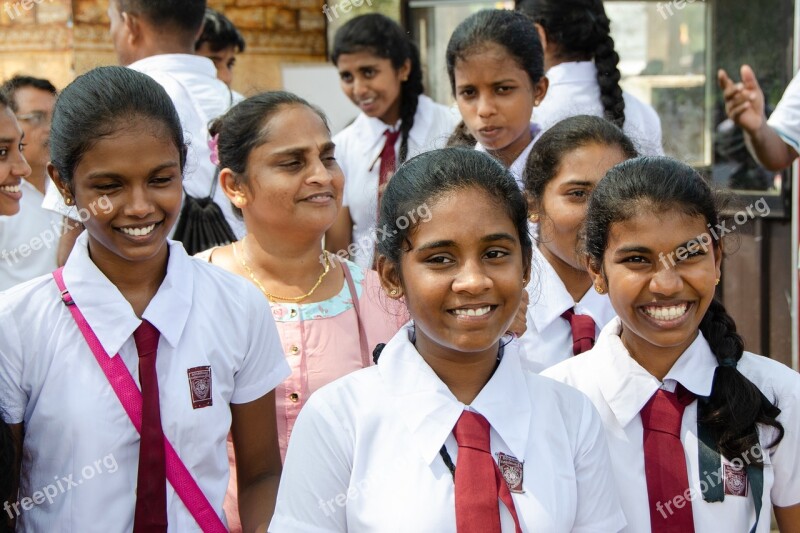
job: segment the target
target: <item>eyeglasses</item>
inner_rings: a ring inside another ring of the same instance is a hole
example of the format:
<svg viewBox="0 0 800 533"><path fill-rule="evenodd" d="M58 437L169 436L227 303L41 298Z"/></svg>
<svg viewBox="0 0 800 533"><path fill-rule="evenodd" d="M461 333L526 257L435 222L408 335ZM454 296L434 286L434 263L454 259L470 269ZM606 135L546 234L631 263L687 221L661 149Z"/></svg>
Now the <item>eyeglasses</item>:
<svg viewBox="0 0 800 533"><path fill-rule="evenodd" d="M36 127L47 124L50 124L51 118L48 112L40 111L34 111L29 113L15 116L18 121L27 123L32 126Z"/></svg>

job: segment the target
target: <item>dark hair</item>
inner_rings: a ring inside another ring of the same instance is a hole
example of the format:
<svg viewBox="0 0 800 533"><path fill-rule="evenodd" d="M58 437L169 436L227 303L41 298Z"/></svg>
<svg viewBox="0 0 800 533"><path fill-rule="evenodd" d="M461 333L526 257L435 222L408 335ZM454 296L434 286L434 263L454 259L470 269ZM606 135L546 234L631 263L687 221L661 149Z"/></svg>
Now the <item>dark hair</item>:
<svg viewBox="0 0 800 533"><path fill-rule="evenodd" d="M477 12L460 23L451 36L446 51L446 64L453 94L455 94L455 68L457 60L464 60L472 53L480 50L485 44L492 43L503 46L521 68L529 75L532 85L536 85L544 75L544 65L543 50L538 34L533 26L525 16L517 12L498 9L488 9Z"/></svg>
<svg viewBox="0 0 800 533"><path fill-rule="evenodd" d="M211 51L218 52L230 47L235 47L238 54L244 52L246 45L244 38L241 33L231 21L223 14L211 8L206 8L203 23L203 30L199 38L195 44L195 50L198 50L203 43L208 43Z"/></svg>
<svg viewBox="0 0 800 533"><path fill-rule="evenodd" d="M16 468L16 448L14 440L9 427L2 417L2 413L0 410L0 502L4 502L13 501L16 496L11 494L14 480L14 475ZM4 513L2 518L0 518L0 533L3 533L12 531L9 524L8 519Z"/></svg>
<svg viewBox="0 0 800 533"><path fill-rule="evenodd" d="M597 79L600 89L601 99L605 112L605 117L621 128L625 123L625 104L622 90L619 84L621 76L618 68L619 56L615 50L615 44L610 35L610 22L605 12L602 0L517 0L516 9L528 15L534 22L539 24L544 28L548 42L556 45L559 58L566 61L594 60L597 70Z"/></svg>
<svg viewBox="0 0 800 533"><path fill-rule="evenodd" d="M31 88L47 92L55 96L57 95L57 90L51 82L45 79L21 75L16 75L4 82L0 88L0 93L4 94L6 103L16 114L18 108L15 99L17 90L25 88Z"/></svg>
<svg viewBox="0 0 800 533"><path fill-rule="evenodd" d="M381 201L378 227L385 230L383 237L376 242L377 253L385 257L399 269L401 256L408 247L409 235L418 225L412 220L406 227L398 221L408 221L408 215L427 203L432 202L449 192L471 188L480 188L496 201L503 213L511 219L517 229L526 268L531 264L532 243L528 228L526 202L513 176L496 160L487 154L470 149L457 147L430 151L414 157L400 167L387 186Z"/></svg>
<svg viewBox="0 0 800 533"><path fill-rule="evenodd" d="M704 179L687 164L665 157L639 157L622 163L611 169L599 183L590 198L585 225L585 246L590 259L598 269L602 264L611 225L631 218L645 209L649 212L676 210L690 216L702 216L711 228L719 224L719 211L714 194ZM702 320L699 327L719 363L715 372L711 394L708 399L699 402L698 423L705 425L721 453L730 460L738 457L749 459L746 454L758 444L757 423L777 428L778 436L771 446L780 442L784 434L783 425L776 419L781 410L768 400L759 389L735 367L743 354L744 343L733 321L721 303L714 299ZM712 233L714 246L721 251L717 235Z"/></svg>
<svg viewBox="0 0 800 533"><path fill-rule="evenodd" d="M10 103L3 91L0 91L0 107L6 107L11 108ZM13 107L12 110L13 112Z"/></svg>
<svg viewBox="0 0 800 533"><path fill-rule="evenodd" d="M622 130L607 120L600 117L585 115L578 115L566 119L558 123L541 135L533 147L527 161L524 175L526 191L531 199L540 203L547 185L558 173L564 156L575 150L591 144L618 147L627 159L635 158L638 154L631 140L624 134Z"/></svg>
<svg viewBox="0 0 800 533"><path fill-rule="evenodd" d="M181 171L185 167L187 149L184 140L183 131L177 111L165 90L149 76L124 67L110 66L96 68L80 76L64 89L56 102L50 133L50 152L52 163L57 169L64 184L71 187L74 171L84 155L98 141L126 127L138 119L145 118L160 122L179 152Z"/></svg>
<svg viewBox="0 0 800 533"><path fill-rule="evenodd" d="M401 134L401 144L397 164L403 163L408 158L408 137L413 126L419 98L424 93L423 77L419 52L416 46L403 29L395 21L381 14L368 14L354 18L342 26L336 33L333 45L332 60L335 65L341 55L366 52L391 61L393 68L399 69L410 59L411 68L408 79L401 84L400 102Z"/></svg>
<svg viewBox="0 0 800 533"><path fill-rule="evenodd" d="M448 138L446 143L446 147L468 147L473 148L477 145L477 140L470 132L464 120L461 120Z"/></svg>
<svg viewBox="0 0 800 533"><path fill-rule="evenodd" d="M327 118L321 110L295 94L283 91L271 91L252 96L237 104L226 113L212 122L209 131L212 137L219 135L217 145L220 168L229 168L234 172L237 182L247 183L247 165L249 156L252 151L266 142L269 134L269 123L273 116L284 107L295 105L304 106L316 112L328 128ZM233 212L241 218L242 214L241 209L233 205Z"/></svg>
<svg viewBox="0 0 800 533"><path fill-rule="evenodd" d="M207 0L115 0L119 3L120 11L138 15L144 18L156 28L177 30L185 38L191 38L193 42L203 23Z"/></svg>

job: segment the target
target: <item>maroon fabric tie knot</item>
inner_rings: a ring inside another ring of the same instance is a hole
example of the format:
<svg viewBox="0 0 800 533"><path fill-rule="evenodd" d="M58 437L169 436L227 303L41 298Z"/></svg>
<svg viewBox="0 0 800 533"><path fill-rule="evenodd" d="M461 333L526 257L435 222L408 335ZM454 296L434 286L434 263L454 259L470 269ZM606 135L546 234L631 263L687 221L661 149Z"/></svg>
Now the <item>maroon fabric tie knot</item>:
<svg viewBox="0 0 800 533"><path fill-rule="evenodd" d="M490 441L490 425L486 418L477 413L465 410L461 415L453 431L459 447L455 477L455 500L457 533L501 533L501 528L498 498L502 501L513 517L517 533L521 532L519 521L511 494L499 469L491 454Z"/></svg>
<svg viewBox="0 0 800 533"><path fill-rule="evenodd" d="M686 498L689 487L685 453L680 437L682 418L686 407L696 397L679 383L674 393L659 389L642 409L640 413L643 426L643 438L646 480L650 507L650 519L652 533L694 533L694 526L691 500ZM680 507L673 502L678 496L682 502Z"/></svg>
<svg viewBox="0 0 800 533"><path fill-rule="evenodd" d="M596 325L591 316L576 314L573 308L562 313L561 317L568 321L572 329L573 349L573 355L578 355L591 349L595 342L595 337Z"/></svg>
<svg viewBox="0 0 800 533"><path fill-rule="evenodd" d="M400 130L394 131L387 129L384 133L386 140L380 156L379 179L379 187L385 185L396 170L396 156L395 145L400 135Z"/></svg>
<svg viewBox="0 0 800 533"><path fill-rule="evenodd" d="M142 421L134 522L133 533L165 533L168 525L166 499L166 467L164 437L161 421L156 360L160 332L148 321L143 321L133 334L139 357L139 375L142 392Z"/></svg>

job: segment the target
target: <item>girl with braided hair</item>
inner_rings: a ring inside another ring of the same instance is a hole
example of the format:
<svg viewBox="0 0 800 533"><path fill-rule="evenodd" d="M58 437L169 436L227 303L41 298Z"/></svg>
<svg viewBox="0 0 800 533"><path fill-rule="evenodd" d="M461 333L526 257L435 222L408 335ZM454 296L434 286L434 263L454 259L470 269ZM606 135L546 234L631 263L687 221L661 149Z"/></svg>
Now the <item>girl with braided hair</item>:
<svg viewBox="0 0 800 533"><path fill-rule="evenodd" d="M636 143L638 151L645 155L663 155L660 118L653 109L622 89L620 85L619 57L610 34L610 22L605 12L602 0L516 0L516 9L532 19L542 41L546 72L551 87L536 111L536 120L545 130L569 116L585 114L602 116L621 128Z"/></svg>
<svg viewBox="0 0 800 533"><path fill-rule="evenodd" d="M684 163L663 157L644 157L624 162L611 169L596 187L589 202L584 230L587 263L597 292L607 293L618 316L604 328L593 350L548 369L542 374L572 385L588 395L603 417L616 480L628 524L626 532L646 533L727 531L769 533L772 508L782 533L800 531L800 457L798 453L800 430L800 375L778 362L744 351L744 342L722 304L715 299L715 285L719 280L723 246L715 230L720 227L720 216L711 188L697 172Z"/></svg>
<svg viewBox="0 0 800 533"><path fill-rule="evenodd" d="M353 123L334 137L337 159L346 177L343 205L336 223L326 234L326 248L333 252L347 250L351 259L364 268L372 265L379 199L385 184L398 166L414 155L443 146L458 120L448 108L434 102L424 94L423 77L418 49L398 23L381 14L369 14L354 18L337 31L333 46L332 60L339 72L343 92L362 111Z"/></svg>

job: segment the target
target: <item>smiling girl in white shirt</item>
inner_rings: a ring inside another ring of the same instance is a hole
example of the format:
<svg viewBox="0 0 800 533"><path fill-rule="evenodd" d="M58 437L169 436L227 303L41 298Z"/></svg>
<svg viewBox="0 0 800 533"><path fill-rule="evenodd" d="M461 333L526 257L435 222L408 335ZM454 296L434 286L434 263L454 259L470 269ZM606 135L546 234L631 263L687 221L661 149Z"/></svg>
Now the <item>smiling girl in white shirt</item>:
<svg viewBox="0 0 800 533"><path fill-rule="evenodd" d="M533 363L535 369L543 369L590 349L601 328L615 315L607 296L591 291L592 282L579 249L579 234L585 219L587 204L592 190L611 167L637 155L632 143L621 130L603 118L584 115L566 119L544 133L534 146L527 162L525 177L525 187L532 222L537 225L532 231L536 236L533 263L538 273L527 286L530 303L527 312L527 330L520 339L527 360Z"/></svg>
<svg viewBox="0 0 800 533"><path fill-rule="evenodd" d="M123 67L103 67L78 77L59 97L52 122L50 175L68 203L92 215L63 269L6 291L0 304L0 403L6 411L21 456L20 500L14 502L18 531L69 530L146 531L223 531L222 503L229 476L225 440L230 428L239 458L240 507L246 531L263 530L270 517L281 466L277 442L273 388L289 374L273 322L259 292L245 280L187 256L180 244L166 240L180 210L186 151L180 120L166 92L149 77ZM44 506L41 491L55 492ZM108 210L93 209L102 197Z"/></svg>
<svg viewBox="0 0 800 533"><path fill-rule="evenodd" d="M512 10L482 10L466 19L453 32L446 51L446 62L452 90L467 131L477 142L476 149L487 152L499 160L514 176L520 188L523 188L522 174L527 157L540 130L539 126L531 123L530 116L548 91L548 81L544 74L542 46L535 30L525 16Z"/></svg>
<svg viewBox="0 0 800 533"><path fill-rule="evenodd" d="M389 298L404 299L413 320L384 347L377 366L355 372L317 391L300 414L288 449L276 512L269 531L429 531L470 533L591 531L601 533L618 531L624 524L610 474L599 418L585 396L521 368L517 342L503 336L517 311L530 270L531 239L528 233L524 198L508 172L492 158L472 150L454 148L429 152L413 159L400 168L387 187L381 207L381 223L390 236L378 244L378 271ZM410 220L418 206L426 204L431 214L430 221Z"/></svg>
<svg viewBox="0 0 800 533"><path fill-rule="evenodd" d="M589 203L585 233L589 267L597 292L607 293L619 317L606 326L593 350L549 369L544 374L574 386L589 395L603 418L616 478L630 533L747 531L765 533L770 531L770 509L774 509L781 533L800 531L800 457L797 450L800 431L800 375L782 364L746 351L733 321L715 297L723 251L717 232L722 226L711 189L697 172L681 162L661 157L632 159L612 169L598 184Z"/></svg>
<svg viewBox="0 0 800 533"><path fill-rule="evenodd" d="M456 118L447 107L438 104L423 94L423 75L417 47L398 23L383 15L369 14L354 18L337 31L333 45L332 60L339 72L342 91L362 111L352 124L334 137L337 159L346 179L343 202L337 222L326 234L326 248L334 253L344 250L349 251L350 258L363 267L372 267L378 208L380 192L399 164L424 151L443 146L455 126Z"/></svg>

